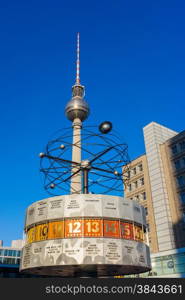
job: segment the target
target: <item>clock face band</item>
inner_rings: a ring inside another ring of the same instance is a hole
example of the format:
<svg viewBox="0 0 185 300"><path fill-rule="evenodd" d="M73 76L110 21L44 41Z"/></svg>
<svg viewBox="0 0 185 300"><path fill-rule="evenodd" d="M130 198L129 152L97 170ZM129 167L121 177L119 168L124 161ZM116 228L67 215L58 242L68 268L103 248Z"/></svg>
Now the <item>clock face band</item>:
<svg viewBox="0 0 185 300"><path fill-rule="evenodd" d="M27 240L27 244L39 241L47 240L51 240L65 238L80 238L85 237L94 238L92 237L99 238L103 237L112 238L125 239L130 240L141 241L141 242L145 241L145 235L143 227L135 224L124 221L119 220L105 219L99 218L95 219L86 218L88 219L76 218L71 218L65 220L46 222L48 223L37 224L26 231Z"/></svg>

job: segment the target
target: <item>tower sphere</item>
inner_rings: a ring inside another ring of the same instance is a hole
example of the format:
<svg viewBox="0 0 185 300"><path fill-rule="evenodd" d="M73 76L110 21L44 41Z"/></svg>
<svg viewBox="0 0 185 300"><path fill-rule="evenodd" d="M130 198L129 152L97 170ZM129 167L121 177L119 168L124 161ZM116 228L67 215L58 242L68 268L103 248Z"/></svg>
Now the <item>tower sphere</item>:
<svg viewBox="0 0 185 300"><path fill-rule="evenodd" d="M72 88L72 97L70 101L67 104L65 108L65 114L68 119L73 122L74 120L78 118L81 121L83 121L88 117L89 113L89 107L83 97L84 97L84 87L80 82L80 37L78 32L77 37L77 51L76 70L76 82L74 86Z"/></svg>
<svg viewBox="0 0 185 300"><path fill-rule="evenodd" d="M67 117L70 121L74 121L75 118L79 118L82 122L83 121L88 117L89 113L89 107L86 101L83 99L84 87L80 85L74 85L72 89L73 94L72 98L67 104L65 108L65 113Z"/></svg>

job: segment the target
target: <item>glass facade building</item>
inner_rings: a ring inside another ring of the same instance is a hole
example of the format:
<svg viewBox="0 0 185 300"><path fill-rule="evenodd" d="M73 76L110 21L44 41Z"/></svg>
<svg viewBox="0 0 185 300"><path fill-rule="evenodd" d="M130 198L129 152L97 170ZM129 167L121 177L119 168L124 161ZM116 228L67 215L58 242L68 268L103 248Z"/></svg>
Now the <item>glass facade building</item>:
<svg viewBox="0 0 185 300"><path fill-rule="evenodd" d="M21 252L20 250L4 249L1 248L0 251L0 264L6 264L19 265L20 261Z"/></svg>
<svg viewBox="0 0 185 300"><path fill-rule="evenodd" d="M185 278L185 247L184 249L180 248L182 249L178 249L178 251L164 251L167 252L163 254L159 253L154 255L151 255L152 266L152 270L149 272L137 275L125 276L126 277L133 277L150 278L148 277L163 278L167 277L176 278Z"/></svg>
<svg viewBox="0 0 185 300"><path fill-rule="evenodd" d="M151 274L152 276L161 277L185 277L185 252L181 253L179 253L168 255L161 256L152 258L152 272ZM150 276L150 272L148 275L147 273L147 277Z"/></svg>
<svg viewBox="0 0 185 300"><path fill-rule="evenodd" d="M0 247L0 277L8 277L12 278L17 277L22 277L21 275L19 276L19 269L21 253L21 250L17 249L13 249L9 247Z"/></svg>
<svg viewBox="0 0 185 300"><path fill-rule="evenodd" d="M1 241L0 246L0 277L14 278L19 277L24 277L26 276L22 276L19 272L19 268L21 256L21 249L24 242L23 240L13 240L11 244L11 247L3 247L3 241Z"/></svg>

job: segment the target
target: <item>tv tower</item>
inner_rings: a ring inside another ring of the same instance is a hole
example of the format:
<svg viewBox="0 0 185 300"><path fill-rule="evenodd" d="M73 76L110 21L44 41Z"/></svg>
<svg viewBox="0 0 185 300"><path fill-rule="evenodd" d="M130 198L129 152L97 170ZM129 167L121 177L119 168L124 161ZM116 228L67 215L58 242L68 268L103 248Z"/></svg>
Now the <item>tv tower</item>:
<svg viewBox="0 0 185 300"><path fill-rule="evenodd" d="M89 113L89 107L87 103L84 99L84 94L85 90L84 86L81 85L80 80L80 35L78 32L77 37L77 49L76 72L76 80L75 84L72 88L72 96L71 100L67 103L65 110L65 113L67 117L71 122L72 120L73 132L73 142L72 157L72 161L80 164L81 162L81 134L82 122L88 117ZM81 172L78 172L78 166L76 166L72 168L71 186L71 194L73 194L80 193L81 189ZM74 174L77 173L76 175Z"/></svg>

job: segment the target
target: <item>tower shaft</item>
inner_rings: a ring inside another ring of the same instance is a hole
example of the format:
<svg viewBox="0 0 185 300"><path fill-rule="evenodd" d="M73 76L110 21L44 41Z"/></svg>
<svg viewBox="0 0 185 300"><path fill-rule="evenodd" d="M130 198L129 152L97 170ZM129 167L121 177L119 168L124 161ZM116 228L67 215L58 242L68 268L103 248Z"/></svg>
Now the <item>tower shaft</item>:
<svg viewBox="0 0 185 300"><path fill-rule="evenodd" d="M73 122L73 138L72 157L72 161L76 162L80 164L81 162L81 133L82 123L80 119L79 118L75 118ZM79 172L71 178L71 194L80 194L81 192L81 172ZM76 166L72 168L72 174L74 174L79 168L79 166Z"/></svg>

